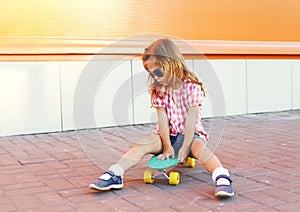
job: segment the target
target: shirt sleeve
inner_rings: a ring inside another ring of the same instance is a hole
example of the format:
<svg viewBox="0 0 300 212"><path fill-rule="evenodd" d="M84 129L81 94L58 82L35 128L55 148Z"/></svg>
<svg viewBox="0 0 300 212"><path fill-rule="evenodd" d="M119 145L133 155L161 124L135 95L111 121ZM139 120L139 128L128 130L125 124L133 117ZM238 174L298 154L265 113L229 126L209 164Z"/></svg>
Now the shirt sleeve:
<svg viewBox="0 0 300 212"><path fill-rule="evenodd" d="M188 96L186 104L188 108L194 106L200 106L203 102L203 93L201 89L201 86L198 84L193 83L189 83L188 86L187 92Z"/></svg>
<svg viewBox="0 0 300 212"><path fill-rule="evenodd" d="M165 103L164 98L163 96L159 96L154 94L153 98L153 102L152 103L154 104L152 104L154 108L158 108L162 107L160 108L165 108Z"/></svg>

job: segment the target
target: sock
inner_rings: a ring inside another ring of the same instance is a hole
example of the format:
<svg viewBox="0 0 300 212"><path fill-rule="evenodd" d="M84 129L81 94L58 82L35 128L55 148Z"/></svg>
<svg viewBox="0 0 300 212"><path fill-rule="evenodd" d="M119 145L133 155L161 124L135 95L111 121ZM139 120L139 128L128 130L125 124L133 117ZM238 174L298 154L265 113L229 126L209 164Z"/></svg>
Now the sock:
<svg viewBox="0 0 300 212"><path fill-rule="evenodd" d="M124 169L118 164L113 164L115 165L110 166L109 170L113 172L115 175L119 176L123 176L124 172Z"/></svg>
<svg viewBox="0 0 300 212"><path fill-rule="evenodd" d="M229 175L229 171L226 169L222 167L219 167L215 169L212 174L212 179L214 183L215 181L216 185L230 185L230 181L228 179L224 178L219 178L217 182L216 183L216 178L221 175L231 176Z"/></svg>

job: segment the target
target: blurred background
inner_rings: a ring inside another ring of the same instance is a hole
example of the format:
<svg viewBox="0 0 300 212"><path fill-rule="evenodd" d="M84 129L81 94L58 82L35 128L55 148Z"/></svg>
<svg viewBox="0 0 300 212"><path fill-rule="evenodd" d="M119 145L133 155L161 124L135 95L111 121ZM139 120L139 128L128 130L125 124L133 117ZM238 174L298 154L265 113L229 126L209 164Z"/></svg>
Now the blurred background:
<svg viewBox="0 0 300 212"><path fill-rule="evenodd" d="M204 104L204 118L213 117L261 113L300 109L300 0L258 0L246 1L224 0L148 0L144 1L134 0L18 0L0 1L0 136L66 131L70 130L150 123L155 122L154 113L150 106L146 81L147 77L140 60L140 55L145 47L155 39L164 36L174 38L185 56L188 66L198 74L206 86L208 94ZM122 95L127 102L119 112L126 115L121 119L114 118L116 104L121 105L119 100L115 99ZM91 97L86 101L78 101L78 93ZM89 71L93 74L90 81L81 82ZM90 107L75 108L83 102ZM78 116L74 122L74 114Z"/></svg>
<svg viewBox="0 0 300 212"><path fill-rule="evenodd" d="M67 36L100 37L125 37L148 33L167 34L189 40L222 40L277 41L299 41L300 36L300 2L296 0L257 0L247 1L225 0L168 0L164 1L154 0L141 1L137 0L87 0L83 1L77 0L12 0L8 1L2 0L0 4L1 8L0 18L1 36Z"/></svg>

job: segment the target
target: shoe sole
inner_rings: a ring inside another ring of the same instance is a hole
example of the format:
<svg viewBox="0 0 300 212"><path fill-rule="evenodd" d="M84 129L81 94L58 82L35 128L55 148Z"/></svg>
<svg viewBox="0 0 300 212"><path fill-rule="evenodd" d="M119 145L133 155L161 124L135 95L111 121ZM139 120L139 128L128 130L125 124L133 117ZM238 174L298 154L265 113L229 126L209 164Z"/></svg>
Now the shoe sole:
<svg viewBox="0 0 300 212"><path fill-rule="evenodd" d="M108 187L102 188L99 187L93 184L90 184L89 187L91 189L103 191L106 191L112 189L119 189L123 188L124 185L123 184L119 185L112 185Z"/></svg>
<svg viewBox="0 0 300 212"><path fill-rule="evenodd" d="M214 194L216 195L214 196L219 197L230 197L234 196L234 191L233 193L229 193L222 191L220 191Z"/></svg>

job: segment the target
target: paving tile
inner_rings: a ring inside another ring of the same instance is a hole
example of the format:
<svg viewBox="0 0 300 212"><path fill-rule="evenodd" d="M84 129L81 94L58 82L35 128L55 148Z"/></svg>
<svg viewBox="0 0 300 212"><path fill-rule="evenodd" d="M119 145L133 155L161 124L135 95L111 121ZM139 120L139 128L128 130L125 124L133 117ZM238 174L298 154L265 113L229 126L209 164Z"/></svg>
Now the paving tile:
<svg viewBox="0 0 300 212"><path fill-rule="evenodd" d="M300 200L297 200L292 202L286 203L285 203L274 206L274 210L275 209L279 211L299 211L300 207Z"/></svg>
<svg viewBox="0 0 300 212"><path fill-rule="evenodd" d="M279 200L289 202L290 200L292 201L296 200L300 200L300 194L290 191L286 190L282 188L274 187L269 187L267 188L262 190L262 192Z"/></svg>
<svg viewBox="0 0 300 212"><path fill-rule="evenodd" d="M247 202L239 202L235 204L227 205L222 205L218 207L216 207L216 211L233 211L231 212L240 211L260 211L264 206L256 202L249 201ZM263 210L261 211L265 211L267 210Z"/></svg>
<svg viewBox="0 0 300 212"><path fill-rule="evenodd" d="M36 173L29 172L25 172L23 173L19 173L15 174L16 182L13 184L20 183L35 182L39 181L38 180L38 179L35 174Z"/></svg>
<svg viewBox="0 0 300 212"><path fill-rule="evenodd" d="M196 203L191 201L187 201L187 202L173 206L171 207L175 209L175 211L185 212L186 211L209 211L209 209L208 208ZM152 210L154 211L158 210L156 209Z"/></svg>
<svg viewBox="0 0 300 212"><path fill-rule="evenodd" d="M77 167L75 168L75 167L71 167L74 168L75 171L76 171L77 173L80 173L84 175L85 175L90 177L92 177L91 179L94 179L96 177L98 177L102 173L100 172L101 170L99 170L99 168L96 165L89 165L89 166L87 165L87 166L83 166L83 167ZM92 177L93 175L94 177Z"/></svg>
<svg viewBox="0 0 300 212"><path fill-rule="evenodd" d="M155 192L147 194L141 195L130 196L130 200L129 197L127 200L138 207L142 210L146 211L150 209L155 209L163 207L172 207L178 204L182 204L186 202L185 199L172 195L171 196L169 192L162 191L160 192Z"/></svg>
<svg viewBox="0 0 300 212"><path fill-rule="evenodd" d="M81 187L86 188L89 183L91 182L90 178L87 178L89 177L78 175L80 176L69 177L65 177L66 180L72 184L79 188Z"/></svg>
<svg viewBox="0 0 300 212"><path fill-rule="evenodd" d="M53 179L45 180L44 183L54 190L60 190L76 188L78 187L74 185L64 178L57 178Z"/></svg>
<svg viewBox="0 0 300 212"><path fill-rule="evenodd" d="M87 188L84 188L88 191L83 195L79 194L73 195L69 195L65 196L66 199L75 204L77 203L90 202L95 202L101 200L107 199L111 199L114 203L116 203L116 207L118 206L117 203L112 200L115 198L119 198L117 197L119 196L112 192L103 192L93 191Z"/></svg>
<svg viewBox="0 0 300 212"><path fill-rule="evenodd" d="M263 175L258 175L250 177L249 178L254 181L258 181L257 182L272 186L278 186L286 183L286 181L282 179L279 179L273 176L266 174L261 174Z"/></svg>
<svg viewBox="0 0 300 212"><path fill-rule="evenodd" d="M198 201L204 199L210 199L211 197L211 196L204 193L199 189L193 188L185 188L187 189L183 189L177 190L177 189L171 192L172 194L180 197L185 199L187 203L188 202L193 202Z"/></svg>
<svg viewBox="0 0 300 212"><path fill-rule="evenodd" d="M141 195L149 193L158 192L162 191L162 188L154 184L145 184L142 179L137 180L131 179L132 180L128 180L124 181L124 189L112 191L116 194L125 198L130 198L130 196Z"/></svg>
<svg viewBox="0 0 300 212"><path fill-rule="evenodd" d="M70 177L78 176L80 174L76 172L72 169L70 168L66 168L64 169L54 169L38 171L37 170L36 175L41 181L45 181L45 182L49 180L59 179L63 178Z"/></svg>
<svg viewBox="0 0 300 212"><path fill-rule="evenodd" d="M300 194L300 181L298 180L297 182L289 181L285 184L283 184L280 186L279 187L284 189L286 190L290 190L288 191L294 192Z"/></svg>
<svg viewBox="0 0 300 212"><path fill-rule="evenodd" d="M5 153L0 153L1 154L1 158L0 165L3 166L14 165L19 164L19 161L17 159L10 155Z"/></svg>
<svg viewBox="0 0 300 212"><path fill-rule="evenodd" d="M265 188L266 188L266 184L257 182L252 182L254 183L247 184L235 185L237 186L233 185L234 189L237 194L241 194L249 192L259 191Z"/></svg>
<svg viewBox="0 0 300 212"><path fill-rule="evenodd" d="M15 196L26 195L31 195L39 193L48 192L52 189L47 186L42 184L41 186L37 186L35 185L32 187L20 188L12 189L5 191L5 195L9 197Z"/></svg>
<svg viewBox="0 0 300 212"><path fill-rule="evenodd" d="M162 207L158 208L154 208L147 211L155 212L153 211L158 212L175 212L179 210L176 210L171 207Z"/></svg>
<svg viewBox="0 0 300 212"><path fill-rule="evenodd" d="M97 192L92 190L91 190L87 188L87 185L86 188L80 188L64 189L57 192L63 197L73 196L80 195L89 195ZM111 192L106 192L109 193Z"/></svg>
<svg viewBox="0 0 300 212"><path fill-rule="evenodd" d="M41 163L29 163L25 165L23 165L23 167L24 169L29 172L34 172L34 173L38 172L47 171L48 169L48 168L45 164Z"/></svg>
<svg viewBox="0 0 300 212"><path fill-rule="evenodd" d="M5 175L0 175L0 186L14 184L16 182L16 178L15 176Z"/></svg>
<svg viewBox="0 0 300 212"><path fill-rule="evenodd" d="M248 164L237 168L234 168L236 175L246 178L267 174L272 172L272 170L269 170L265 168L252 164Z"/></svg>
<svg viewBox="0 0 300 212"><path fill-rule="evenodd" d="M19 196L11 196L10 198L11 200L14 204L18 210L33 209L41 207L43 207L43 205L42 203L37 197L33 196L26 195L23 195Z"/></svg>
<svg viewBox="0 0 300 212"><path fill-rule="evenodd" d="M68 205L64 204L66 205L50 206L43 206L39 208L35 208L34 210L29 210L27 211L42 212L69 212L78 211L75 206L69 205Z"/></svg>
<svg viewBox="0 0 300 212"><path fill-rule="evenodd" d="M126 199L125 199L121 197L115 197L111 199L105 199L101 200L100 198L97 202L99 202L103 204L104 205L110 209L107 211L111 211L116 210L116 203L117 205L117 212L118 210L121 211L140 211L141 209L141 207L139 205L131 204L131 202Z"/></svg>
<svg viewBox="0 0 300 212"><path fill-rule="evenodd" d="M45 184L39 181L35 181L31 182L21 182L8 185L2 186L1 187L2 191L6 192L8 191L12 191L13 194L15 191L27 189L35 190L36 192L36 188L41 187L45 187ZM20 192L15 192L18 193Z"/></svg>
<svg viewBox="0 0 300 212"><path fill-rule="evenodd" d="M78 211L91 212L100 211L100 210L105 212L106 211L112 211L112 209L108 206L100 202L92 201L94 202L80 202L76 204L76 208Z"/></svg>
<svg viewBox="0 0 300 212"><path fill-rule="evenodd" d="M7 197L3 197L5 196L1 194L0 197L0 211L12 211L16 210L16 208L12 201Z"/></svg>
<svg viewBox="0 0 300 212"><path fill-rule="evenodd" d="M279 204L284 204L288 202L283 200L282 200L276 197L277 196L270 195L264 192L261 192L264 190L257 190L259 191L254 191L241 194L241 196L242 196L251 200L257 203L261 204L265 206L271 206Z"/></svg>
<svg viewBox="0 0 300 212"><path fill-rule="evenodd" d="M68 201L61 196L60 197L59 193L52 191L54 192L46 192L40 193L33 195L36 197L47 207L55 206L59 205L63 205L68 204Z"/></svg>
<svg viewBox="0 0 300 212"><path fill-rule="evenodd" d="M0 204L0 211L4 211L2 212L7 211L15 211L18 209L12 204Z"/></svg>

